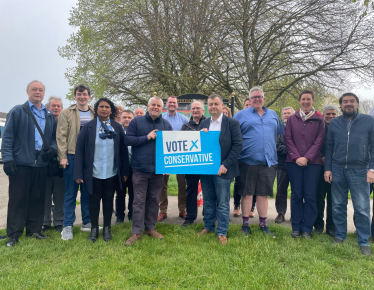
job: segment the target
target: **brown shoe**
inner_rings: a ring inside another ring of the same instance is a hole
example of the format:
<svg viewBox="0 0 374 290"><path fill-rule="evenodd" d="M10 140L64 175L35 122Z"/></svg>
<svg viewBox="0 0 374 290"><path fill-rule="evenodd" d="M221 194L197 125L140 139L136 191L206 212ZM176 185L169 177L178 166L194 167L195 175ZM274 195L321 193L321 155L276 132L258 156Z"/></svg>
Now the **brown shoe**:
<svg viewBox="0 0 374 290"><path fill-rule="evenodd" d="M211 231L210 231L205 228L200 232L198 234L199 236L202 235L211 233Z"/></svg>
<svg viewBox="0 0 374 290"><path fill-rule="evenodd" d="M179 217L185 219L186 217L186 212L180 212L179 215Z"/></svg>
<svg viewBox="0 0 374 290"><path fill-rule="evenodd" d="M146 234L153 238L161 240L165 237L159 233L158 233L156 229L155 229L148 231L144 231L144 234Z"/></svg>
<svg viewBox="0 0 374 290"><path fill-rule="evenodd" d="M282 223L285 221L285 218L283 214L278 214L278 215L275 219L275 223L281 224Z"/></svg>
<svg viewBox="0 0 374 290"><path fill-rule="evenodd" d="M161 221L167 218L167 213L160 213L158 216L157 221Z"/></svg>
<svg viewBox="0 0 374 290"><path fill-rule="evenodd" d="M255 217L255 213L253 209L253 212L251 209L251 212L249 214L249 218L254 218Z"/></svg>
<svg viewBox="0 0 374 290"><path fill-rule="evenodd" d="M227 243L227 237L223 236L218 236L219 241L224 247Z"/></svg>
<svg viewBox="0 0 374 290"><path fill-rule="evenodd" d="M240 217L240 206L236 206L238 207L234 207L233 216L236 217Z"/></svg>
<svg viewBox="0 0 374 290"><path fill-rule="evenodd" d="M142 234L131 234L129 238L125 243L125 246L130 246L138 240L141 240L142 238Z"/></svg>

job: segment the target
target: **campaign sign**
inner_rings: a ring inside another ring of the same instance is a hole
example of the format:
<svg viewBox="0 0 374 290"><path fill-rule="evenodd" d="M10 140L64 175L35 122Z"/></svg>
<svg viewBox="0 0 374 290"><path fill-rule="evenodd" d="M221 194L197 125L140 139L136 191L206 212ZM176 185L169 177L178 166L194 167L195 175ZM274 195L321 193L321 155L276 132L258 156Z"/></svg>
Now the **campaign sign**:
<svg viewBox="0 0 374 290"><path fill-rule="evenodd" d="M220 131L214 131L206 133L202 131L158 131L156 139L156 174L208 174L216 175L218 172L221 165L221 151L219 143Z"/></svg>

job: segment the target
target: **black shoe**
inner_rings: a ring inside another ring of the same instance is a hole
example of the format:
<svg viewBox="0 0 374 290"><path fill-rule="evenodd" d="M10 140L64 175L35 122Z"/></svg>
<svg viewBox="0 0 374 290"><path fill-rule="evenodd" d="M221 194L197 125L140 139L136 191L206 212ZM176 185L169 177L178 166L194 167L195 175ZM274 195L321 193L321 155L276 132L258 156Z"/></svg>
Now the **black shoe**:
<svg viewBox="0 0 374 290"><path fill-rule="evenodd" d="M323 234L324 230L323 228L317 228L319 229L315 228L314 227L313 233L318 234Z"/></svg>
<svg viewBox="0 0 374 290"><path fill-rule="evenodd" d="M194 220L185 220L183 224L182 223L182 227L186 227L190 225L194 224Z"/></svg>
<svg viewBox="0 0 374 290"><path fill-rule="evenodd" d="M0 241L2 239L6 239L8 237L5 235L0 235Z"/></svg>
<svg viewBox="0 0 374 290"><path fill-rule="evenodd" d="M11 247L16 246L14 245L18 242L18 238L12 237L10 237L6 245L6 247Z"/></svg>
<svg viewBox="0 0 374 290"><path fill-rule="evenodd" d="M371 253L370 246L365 246L361 245L363 246L359 246L360 250L362 254L362 255L367 256L371 256Z"/></svg>
<svg viewBox="0 0 374 290"><path fill-rule="evenodd" d="M338 238L333 238L335 239L331 242L334 244L341 244L345 241Z"/></svg>
<svg viewBox="0 0 374 290"><path fill-rule="evenodd" d="M124 223L124 220L121 220L117 219L114 225L115 226L120 225L118 224Z"/></svg>
<svg viewBox="0 0 374 290"><path fill-rule="evenodd" d="M43 224L41 232L42 231L46 231L50 229L51 227L52 226L44 225Z"/></svg>
<svg viewBox="0 0 374 290"><path fill-rule="evenodd" d="M61 233L63 229L63 226L62 225L58 225L54 227L56 229L54 230Z"/></svg>
<svg viewBox="0 0 374 290"><path fill-rule="evenodd" d="M326 234L333 238L335 238L335 231L333 230L326 230Z"/></svg>
<svg viewBox="0 0 374 290"><path fill-rule="evenodd" d="M299 231L294 231L291 233L291 237L294 238L298 238L301 234L301 232Z"/></svg>
<svg viewBox="0 0 374 290"><path fill-rule="evenodd" d="M278 214L278 215L275 219L275 223L281 224L282 223L285 221L285 218L283 214Z"/></svg>
<svg viewBox="0 0 374 290"><path fill-rule="evenodd" d="M312 239L312 237L310 233L304 232L302 234L302 238L307 239Z"/></svg>
<svg viewBox="0 0 374 290"><path fill-rule="evenodd" d="M251 230L249 226L242 225L241 229L241 233L244 233L247 238L250 233L251 235Z"/></svg>
<svg viewBox="0 0 374 290"><path fill-rule="evenodd" d="M272 233L270 231L268 227L266 226L264 227L260 227L260 229L263 233L268 235L272 237L272 238L276 238L276 236Z"/></svg>
<svg viewBox="0 0 374 290"><path fill-rule="evenodd" d="M105 226L103 230L103 237L104 241L108 242L108 241L112 240L111 229L111 227L109 226Z"/></svg>
<svg viewBox="0 0 374 290"><path fill-rule="evenodd" d="M91 228L91 232L89 237L88 240L92 242L95 242L98 237L99 230L98 227L96 228Z"/></svg>
<svg viewBox="0 0 374 290"><path fill-rule="evenodd" d="M25 235L28 237L35 238L40 240L42 239L46 239L50 237L48 235L44 235L39 232L36 233L29 234Z"/></svg>

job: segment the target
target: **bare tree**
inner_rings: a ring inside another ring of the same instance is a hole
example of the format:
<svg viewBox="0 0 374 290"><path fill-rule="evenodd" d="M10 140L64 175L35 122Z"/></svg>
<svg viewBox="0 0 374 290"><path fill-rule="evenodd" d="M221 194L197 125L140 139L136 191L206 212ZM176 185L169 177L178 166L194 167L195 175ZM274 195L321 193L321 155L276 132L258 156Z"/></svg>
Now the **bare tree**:
<svg viewBox="0 0 374 290"><path fill-rule="evenodd" d="M368 98L364 99L360 99L359 106L360 112L365 114L369 114L371 109L373 109L374 107L374 98Z"/></svg>

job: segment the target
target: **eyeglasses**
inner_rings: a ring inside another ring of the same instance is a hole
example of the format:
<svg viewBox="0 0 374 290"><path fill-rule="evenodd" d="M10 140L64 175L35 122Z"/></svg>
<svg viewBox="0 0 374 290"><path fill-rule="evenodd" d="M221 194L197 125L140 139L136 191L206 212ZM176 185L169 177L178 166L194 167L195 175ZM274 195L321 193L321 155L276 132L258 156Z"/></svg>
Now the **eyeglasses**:
<svg viewBox="0 0 374 290"><path fill-rule="evenodd" d="M191 108L191 110L201 110L203 108L199 107L195 107Z"/></svg>
<svg viewBox="0 0 374 290"><path fill-rule="evenodd" d="M253 99L261 99L264 97L262 96L253 96L249 98L252 100Z"/></svg>

